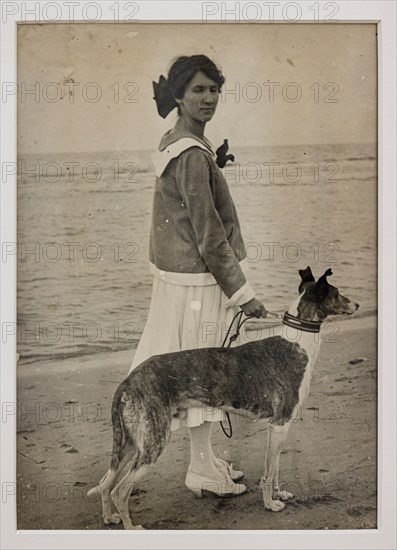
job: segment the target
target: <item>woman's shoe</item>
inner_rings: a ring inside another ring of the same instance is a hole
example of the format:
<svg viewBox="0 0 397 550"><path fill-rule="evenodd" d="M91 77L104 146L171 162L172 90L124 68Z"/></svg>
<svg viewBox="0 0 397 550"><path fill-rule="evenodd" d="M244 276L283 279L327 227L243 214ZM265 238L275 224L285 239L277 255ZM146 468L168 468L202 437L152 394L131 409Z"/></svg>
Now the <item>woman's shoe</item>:
<svg viewBox="0 0 397 550"><path fill-rule="evenodd" d="M185 481L186 486L190 489L197 498L202 498L204 490L213 493L218 496L224 497L229 496L237 496L247 492L247 487L242 484L235 484L229 476L225 477L223 481L215 481L205 477L195 474L189 470L188 470Z"/></svg>
<svg viewBox="0 0 397 550"><path fill-rule="evenodd" d="M244 473L242 471L234 470L233 468L233 464L219 458L217 458L218 461L222 463L223 468L222 469L223 473L228 476L234 481L238 481L244 477Z"/></svg>

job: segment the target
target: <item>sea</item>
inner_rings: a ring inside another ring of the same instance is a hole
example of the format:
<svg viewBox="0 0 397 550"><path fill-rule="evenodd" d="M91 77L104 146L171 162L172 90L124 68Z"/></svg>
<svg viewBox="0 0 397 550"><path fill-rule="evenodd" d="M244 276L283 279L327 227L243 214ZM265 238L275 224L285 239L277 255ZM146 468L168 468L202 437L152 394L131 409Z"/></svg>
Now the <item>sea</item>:
<svg viewBox="0 0 397 550"><path fill-rule="evenodd" d="M135 348L145 326L150 302L152 279L149 269L148 252L151 212L155 176L150 157L152 151L142 150L22 155L18 158L17 214L17 349L20 366L41 362L49 367L61 359ZM254 147L234 148L235 163L229 162L224 171L239 217L250 267L249 281L268 310L279 313L285 311L297 295L300 279L298 270L310 265L315 276L319 277L330 267L334 273L328 280L361 305L358 316L375 315L377 310L377 220L378 204L376 144L348 144Z"/></svg>

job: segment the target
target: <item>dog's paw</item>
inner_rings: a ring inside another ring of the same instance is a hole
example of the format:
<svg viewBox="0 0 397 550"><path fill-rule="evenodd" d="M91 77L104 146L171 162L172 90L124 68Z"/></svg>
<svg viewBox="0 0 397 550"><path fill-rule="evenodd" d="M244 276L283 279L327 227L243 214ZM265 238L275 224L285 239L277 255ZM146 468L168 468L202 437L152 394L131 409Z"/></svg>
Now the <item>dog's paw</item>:
<svg viewBox="0 0 397 550"><path fill-rule="evenodd" d="M285 508L285 504L282 502L278 500L273 500L268 503L265 503L265 508L274 512L278 512L284 509Z"/></svg>
<svg viewBox="0 0 397 550"><path fill-rule="evenodd" d="M105 525L114 524L118 524L121 522L121 518L119 514L117 513L113 513L109 516L107 516L103 518L104 523Z"/></svg>
<svg viewBox="0 0 397 550"><path fill-rule="evenodd" d="M274 498L283 500L287 500L293 498L294 495L293 494L288 492L289 491L280 491L278 490L274 492Z"/></svg>

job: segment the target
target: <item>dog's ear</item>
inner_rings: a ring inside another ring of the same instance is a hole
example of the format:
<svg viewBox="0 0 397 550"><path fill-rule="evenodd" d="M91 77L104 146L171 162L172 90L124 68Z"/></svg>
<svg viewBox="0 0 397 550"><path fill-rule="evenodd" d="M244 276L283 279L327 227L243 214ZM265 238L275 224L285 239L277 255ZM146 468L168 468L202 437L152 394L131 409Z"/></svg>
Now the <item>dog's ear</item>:
<svg viewBox="0 0 397 550"><path fill-rule="evenodd" d="M329 289L329 284L327 280L327 277L332 275L333 274L331 269L327 269L325 273L319 278L316 284L316 293L319 299L323 300L328 295Z"/></svg>
<svg viewBox="0 0 397 550"><path fill-rule="evenodd" d="M299 274L300 274L302 280L299 286L299 293L301 293L307 283L315 281L315 279L313 275L310 267L309 266L305 269L301 270L299 270Z"/></svg>
<svg viewBox="0 0 397 550"><path fill-rule="evenodd" d="M324 282L328 284L327 280L326 279L327 277L332 275L333 274L331 268L327 269L325 273L319 278L317 284L322 283Z"/></svg>

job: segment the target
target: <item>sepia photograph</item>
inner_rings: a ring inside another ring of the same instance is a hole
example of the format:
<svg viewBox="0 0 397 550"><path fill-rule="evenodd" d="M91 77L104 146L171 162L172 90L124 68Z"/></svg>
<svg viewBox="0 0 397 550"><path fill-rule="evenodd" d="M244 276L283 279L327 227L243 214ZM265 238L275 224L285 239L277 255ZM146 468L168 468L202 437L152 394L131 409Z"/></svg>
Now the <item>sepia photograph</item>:
<svg viewBox="0 0 397 550"><path fill-rule="evenodd" d="M376 23L205 23L187 22L94 22L24 23L17 27L17 87L6 92L17 96L17 244L7 252L16 255L17 283L17 413L16 504L18 530L373 530L378 528L377 384L378 380L378 40Z"/></svg>

